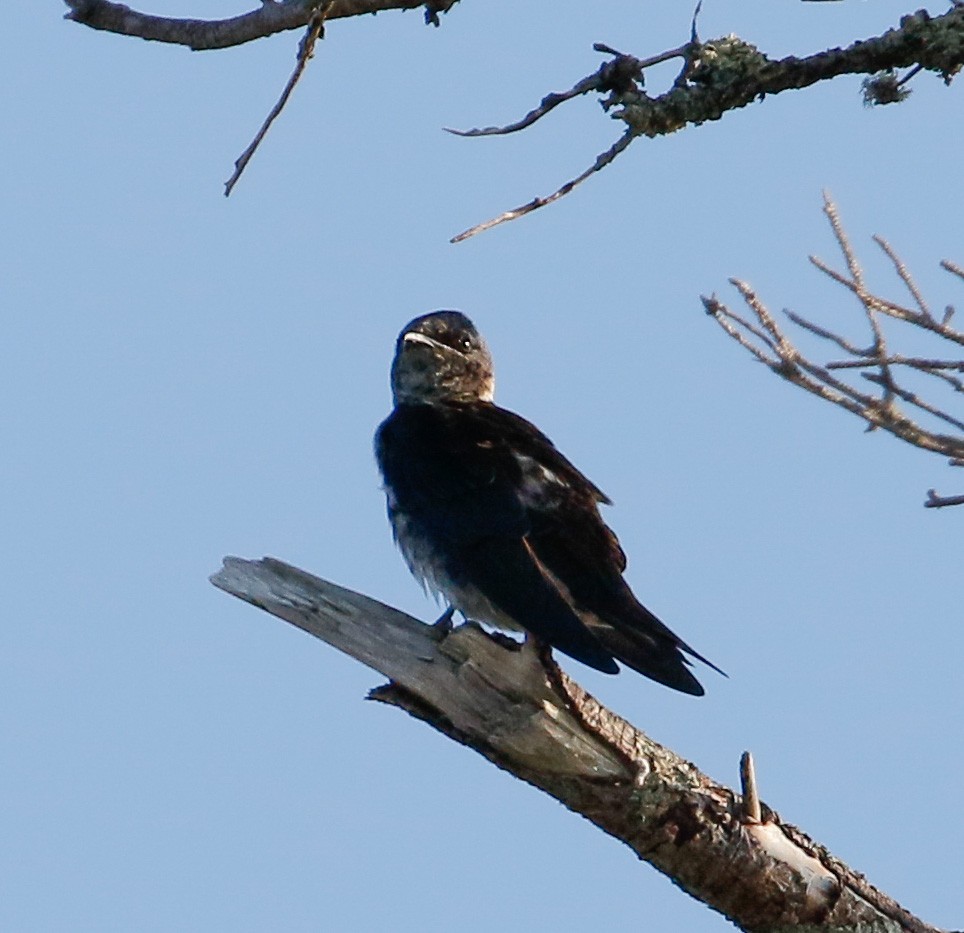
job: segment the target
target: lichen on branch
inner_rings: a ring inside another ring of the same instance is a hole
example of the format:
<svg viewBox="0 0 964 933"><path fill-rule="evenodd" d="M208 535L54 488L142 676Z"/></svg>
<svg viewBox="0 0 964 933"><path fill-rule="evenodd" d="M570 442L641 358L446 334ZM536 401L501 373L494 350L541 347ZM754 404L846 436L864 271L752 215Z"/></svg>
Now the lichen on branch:
<svg viewBox="0 0 964 933"><path fill-rule="evenodd" d="M877 80L864 83L864 100L878 104L899 102L909 96L908 81L922 71L933 71L948 84L964 65L964 5L957 5L937 18L922 11L902 17L899 26L876 37L804 57L770 58L745 39L732 35L704 42L698 40L694 24L691 40L677 48L643 60L597 44L597 50L611 52L615 58L562 94L551 94L522 120L503 126L461 132L465 136L500 135L532 125L561 103L586 93L600 92L603 109L626 125L623 135L583 173L567 182L550 195L534 198L527 203L465 230L451 240L457 243L507 221L516 219L559 199L596 172L610 164L636 138L668 135L686 127L720 119L727 113L785 91L799 90L842 75L877 75ZM682 69L669 90L653 97L644 90L645 71L650 65L675 58L682 59ZM617 70L624 79L617 83L609 78ZM899 79L896 71L908 67L911 72Z"/></svg>

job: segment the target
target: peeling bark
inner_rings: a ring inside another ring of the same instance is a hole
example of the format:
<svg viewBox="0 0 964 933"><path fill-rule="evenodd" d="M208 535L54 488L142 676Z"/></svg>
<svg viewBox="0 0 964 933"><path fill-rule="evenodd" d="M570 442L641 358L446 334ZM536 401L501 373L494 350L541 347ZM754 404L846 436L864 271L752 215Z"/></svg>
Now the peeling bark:
<svg viewBox="0 0 964 933"><path fill-rule="evenodd" d="M759 822L746 812L741 795L711 780L692 765L604 707L543 656L468 622L447 634L365 596L337 586L274 559L250 561L229 557L211 580L218 587L305 630L391 679L389 684L372 690L371 697L402 709L519 778L548 793L619 840L688 893L752 933L819 931L940 933L922 922L764 805Z"/></svg>

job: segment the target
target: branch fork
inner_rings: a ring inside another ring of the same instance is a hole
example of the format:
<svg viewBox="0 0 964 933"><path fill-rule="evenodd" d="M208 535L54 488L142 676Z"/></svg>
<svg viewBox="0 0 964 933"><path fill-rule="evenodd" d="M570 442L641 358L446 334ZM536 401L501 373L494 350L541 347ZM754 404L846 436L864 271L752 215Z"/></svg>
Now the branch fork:
<svg viewBox="0 0 964 933"><path fill-rule="evenodd" d="M858 298L870 336L870 343L865 347L792 311L785 311L787 318L804 331L831 344L852 358L821 363L809 359L792 343L760 298L746 282L730 279L753 316L748 317L731 309L714 296L702 298L705 309L727 334L759 361L784 379L864 419L869 430L882 429L915 446L946 456L952 465L964 460L964 414L953 413L904 384L905 373L914 373L932 380L929 385L949 390L958 398L964 390L964 381L951 373L964 371L964 359L949 355L964 345L964 334L951 326L953 308L949 306L940 320L934 317L909 271L890 244L880 236L873 239L892 263L897 277L910 295L911 304L904 305L873 293L867 284L859 261L842 225L835 203L825 194L824 209L848 271L838 271L813 255L810 263ZM945 343L933 359L892 352L883 322L889 318L916 327ZM964 496L941 497L930 489L925 507L936 508L964 503ZM848 372L857 372L863 381L880 388L877 395L842 378ZM946 260L940 266L964 281L964 269ZM898 403L904 403L915 413L912 418Z"/></svg>

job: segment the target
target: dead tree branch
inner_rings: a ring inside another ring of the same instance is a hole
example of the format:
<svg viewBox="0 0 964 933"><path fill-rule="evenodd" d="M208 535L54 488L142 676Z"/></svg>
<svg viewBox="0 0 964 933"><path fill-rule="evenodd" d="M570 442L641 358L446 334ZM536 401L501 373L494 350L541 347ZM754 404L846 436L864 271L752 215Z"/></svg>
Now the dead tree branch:
<svg viewBox="0 0 964 933"><path fill-rule="evenodd" d="M627 125L621 136L584 171L552 192L472 227L451 239L454 243L555 202L616 159L638 137L666 136L688 125L699 125L773 94L806 87L848 73L874 76L864 83L866 101L879 104L896 102L909 96L905 85L923 69L937 73L948 84L964 64L964 4L955 3L947 13L933 18L925 10L903 17L898 27L873 38L800 58L770 59L751 44L733 35L706 42L697 39L695 14L689 42L648 58L636 58L599 43L593 48L614 57L565 92L549 94L523 118L505 126L454 132L464 136L500 135L525 129L565 102L590 93L599 93L603 109ZM262 0L258 9L236 17L211 21L162 17L141 13L111 0L63 0L69 9L66 18L92 28L202 50L230 47L290 29L309 27L316 18L318 0ZM332 0L324 19L331 20L394 9L424 8L426 21L438 25L440 13L449 11L459 0ZM653 98L644 92L645 69L677 57L683 65L670 90ZM901 78L896 70L909 69Z"/></svg>
<svg viewBox="0 0 964 933"><path fill-rule="evenodd" d="M225 184L225 197L229 196L274 121L280 114L313 55L317 40L324 37L324 23L329 20L393 9L425 8L425 22L439 26L439 13L448 11L458 0L293 0L262 0L261 9L227 20L205 21L160 17L139 13L109 0L64 0L70 10L66 18L98 29L151 40L185 45L194 50L225 48L268 36L277 32L307 26L306 32L299 46L295 68L280 96L252 141L236 161L233 172Z"/></svg>
<svg viewBox="0 0 964 933"><path fill-rule="evenodd" d="M195 51L227 48L270 36L279 32L307 27L311 21L317 4L309 0L261 0L261 7L238 16L220 20L203 20L164 17L141 13L112 0L63 0L70 9L64 18L95 29L148 40L185 46ZM331 20L376 13L389 10L408 10L424 7L427 22L438 25L438 14L449 10L459 0L338 0L334 0L326 19Z"/></svg>
<svg viewBox="0 0 964 933"><path fill-rule="evenodd" d="M522 120L500 127L462 131L461 136L501 135L531 126L561 103L593 91L604 95L601 107L626 124L625 135L581 175L562 186L551 196L533 199L529 204L472 227L452 239L454 243L553 202L614 159L634 138L665 136L685 127L719 119L726 113L784 91L801 89L846 74L870 74L878 78L865 83L865 101L881 104L902 101L910 92L903 86L922 69L937 73L947 84L964 64L964 5L956 5L944 15L932 18L925 10L901 18L899 27L867 40L858 41L843 49L831 49L801 58L793 56L773 61L748 42L733 35L703 43L696 38L695 25L690 43L644 60L596 44L595 48L617 56L563 94L550 94ZM671 89L653 98L643 91L646 67L678 57L684 64ZM882 90L892 76L896 89L889 95ZM895 70L909 67L910 72L898 80Z"/></svg>
<svg viewBox="0 0 964 933"><path fill-rule="evenodd" d="M913 303L904 305L871 292L833 201L825 194L824 209L848 271L842 273L815 256L809 257L813 265L858 298L870 335L870 344L865 347L792 311L784 311L789 320L808 333L834 345L852 358L819 364L808 358L790 341L768 309L746 282L731 279L756 321L735 313L714 296L702 299L705 308L729 336L780 377L864 419L870 430L881 428L910 444L946 456L952 466L964 465L964 413L955 416L908 387L904 381L909 373L931 378L919 381L930 391L939 386L953 393L959 405L964 381L950 373L964 373L964 358L940 355L930 359L891 352L882 322L889 318L910 325L945 342L941 349L949 353L964 345L964 334L950 326L955 309L948 305L940 319L934 317L907 268L887 241L875 235L874 240L888 258ZM931 508L962 504L964 496L942 497L930 489L925 505ZM880 389L877 394L833 374L858 371L863 380ZM940 266L954 275L964 279L960 267L946 260ZM935 430L937 422L955 429L953 434ZM913 418L897 402L917 410ZM933 427L918 421L928 417Z"/></svg>
<svg viewBox="0 0 964 933"><path fill-rule="evenodd" d="M369 696L402 709L519 778L548 793L619 840L686 891L748 931L814 930L937 933L756 799L756 780L747 768L743 774L749 800L700 773L698 769L606 709L558 669L548 672L535 652L486 633L471 622L447 632L421 622L397 610L272 559L249 561L229 557L211 580L215 586L289 622L354 657L391 680Z"/></svg>
<svg viewBox="0 0 964 933"><path fill-rule="evenodd" d="M324 22L332 6L333 0L314 0L315 4L314 10L306 32L300 44L295 68L279 99L264 121L261 127L250 144L236 161L233 173L225 184L225 197L228 197L273 123L283 109L314 53L314 49L318 39L324 37Z"/></svg>

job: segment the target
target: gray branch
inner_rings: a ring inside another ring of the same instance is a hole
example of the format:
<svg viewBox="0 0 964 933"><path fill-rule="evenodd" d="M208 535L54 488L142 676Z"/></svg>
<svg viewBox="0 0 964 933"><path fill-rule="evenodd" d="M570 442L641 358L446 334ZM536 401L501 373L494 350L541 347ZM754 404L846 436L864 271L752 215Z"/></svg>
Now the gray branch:
<svg viewBox="0 0 964 933"><path fill-rule="evenodd" d="M211 579L214 585L314 635L384 675L391 682L372 691L372 698L401 708L510 773L548 793L619 840L686 891L744 929L764 933L792 930L940 933L899 906L763 804L747 809L741 796L700 773L698 769L605 708L538 653L487 633L471 622L446 633L365 596L340 587L271 558L254 562L230 557Z"/></svg>
<svg viewBox="0 0 964 933"><path fill-rule="evenodd" d="M584 94L599 93L604 109L626 124L623 134L584 171L548 194L464 230L451 240L456 243L555 202L611 163L637 138L669 135L689 125L701 125L763 98L848 74L872 75L865 83L865 100L880 104L901 101L910 93L904 86L924 69L936 73L948 84L964 65L964 3L954 3L949 11L934 18L924 10L902 17L898 27L872 38L807 56L772 59L751 44L734 35L706 42L697 39L695 15L690 40L677 48L646 58L635 58L598 43L595 48L615 57L565 92L549 94L521 120L499 127L463 131L460 135L475 136L514 132L530 126L563 103ZM151 16L110 0L63 0L69 9L66 18L99 30L185 46L197 50L225 48L310 24L319 0L262 0L259 9L232 18L212 21ZM331 20L394 9L424 8L426 21L438 25L440 13L449 11L459 0L334 0L325 18ZM657 97L644 91L644 72L653 64L681 58L683 66L672 88ZM896 69L911 69L898 79Z"/></svg>
<svg viewBox="0 0 964 933"><path fill-rule="evenodd" d="M65 18L95 29L160 42L183 45L193 50L209 50L227 48L282 32L307 26L314 14L315 4L308 0L261 0L260 8L238 16L220 20L206 20L163 17L142 13L110 0L63 0L70 9ZM396 9L407 10L425 7L428 21L437 22L437 13L448 11L458 0L344 0L335 0L326 17L327 21Z"/></svg>
<svg viewBox="0 0 964 933"><path fill-rule="evenodd" d="M935 72L948 84L964 65L964 3L935 18L922 10L901 18L899 26L875 37L803 57L770 58L751 43L732 35L702 43L696 38L695 21L691 42L656 56L640 59L597 44L596 48L616 56L562 94L550 94L521 120L505 125L462 131L460 135L477 136L505 134L529 127L565 101L593 92L603 95L602 107L627 125L622 137L588 169L549 196L537 198L458 234L451 242L458 242L558 200L588 177L611 162L637 138L666 136L686 127L721 119L726 113L783 92L802 89L844 75L873 75L865 83L865 100L875 103L896 103L910 94L901 85L924 69ZM655 97L645 93L643 76L650 64L680 57L684 64L671 89ZM880 89L889 84L896 69L912 69L904 79L891 81L898 86L889 96Z"/></svg>

